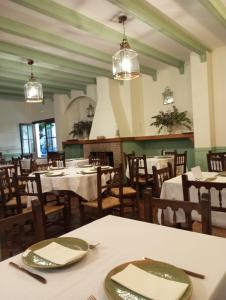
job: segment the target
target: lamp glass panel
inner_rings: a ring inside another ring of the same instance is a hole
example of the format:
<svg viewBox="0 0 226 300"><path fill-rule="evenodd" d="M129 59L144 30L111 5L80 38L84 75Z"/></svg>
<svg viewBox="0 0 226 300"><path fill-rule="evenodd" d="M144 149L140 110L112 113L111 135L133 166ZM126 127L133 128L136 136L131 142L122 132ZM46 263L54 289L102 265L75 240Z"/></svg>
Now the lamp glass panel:
<svg viewBox="0 0 226 300"><path fill-rule="evenodd" d="M29 81L24 85L24 89L25 97L26 102L34 103L38 103L43 102L43 95L42 86L39 82L35 81Z"/></svg>
<svg viewBox="0 0 226 300"><path fill-rule="evenodd" d="M139 77L140 73L139 63L138 58L138 56L137 52L129 48L123 48L116 52L116 54L112 57L113 75L114 79L121 80L130 80Z"/></svg>

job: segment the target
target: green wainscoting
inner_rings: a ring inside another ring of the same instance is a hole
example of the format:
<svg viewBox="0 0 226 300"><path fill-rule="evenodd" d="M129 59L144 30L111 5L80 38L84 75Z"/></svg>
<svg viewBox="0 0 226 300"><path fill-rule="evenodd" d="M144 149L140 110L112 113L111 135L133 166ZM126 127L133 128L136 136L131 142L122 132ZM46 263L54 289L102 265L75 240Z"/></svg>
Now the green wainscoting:
<svg viewBox="0 0 226 300"><path fill-rule="evenodd" d="M83 151L83 145L81 144L75 144L71 145L66 145L64 146L65 156L67 158L79 158L84 156Z"/></svg>
<svg viewBox="0 0 226 300"><path fill-rule="evenodd" d="M160 140L153 140L139 141L133 142L135 141L129 141L123 142L123 152L130 153L134 150L136 154L140 154L153 155L160 155L161 153L161 149L169 150L173 150L175 149L180 153L187 151L187 155L188 160L187 164L188 168L189 169L194 166L195 166L195 162L194 147L193 142L189 139L164 139Z"/></svg>

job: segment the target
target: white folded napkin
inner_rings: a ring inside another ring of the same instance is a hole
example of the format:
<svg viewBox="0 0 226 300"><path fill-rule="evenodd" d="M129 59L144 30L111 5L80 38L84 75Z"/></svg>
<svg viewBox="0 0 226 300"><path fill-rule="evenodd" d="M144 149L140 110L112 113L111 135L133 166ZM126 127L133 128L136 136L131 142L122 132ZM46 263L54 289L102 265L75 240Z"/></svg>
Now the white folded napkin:
<svg viewBox="0 0 226 300"><path fill-rule="evenodd" d="M88 251L77 250L66 247L59 244L55 242L53 242L44 247L34 251L35 254L53 263L60 265L64 265L74 260L79 259Z"/></svg>
<svg viewBox="0 0 226 300"><path fill-rule="evenodd" d="M111 277L111 279L131 290L149 299L160 300L179 300L186 290L189 284L174 281L163 278L157 276L147 272L131 264L129 264L124 270L119 272Z"/></svg>
<svg viewBox="0 0 226 300"><path fill-rule="evenodd" d="M195 179L197 180L201 180L202 178L202 172L200 166L196 166L192 168L191 169L192 173Z"/></svg>

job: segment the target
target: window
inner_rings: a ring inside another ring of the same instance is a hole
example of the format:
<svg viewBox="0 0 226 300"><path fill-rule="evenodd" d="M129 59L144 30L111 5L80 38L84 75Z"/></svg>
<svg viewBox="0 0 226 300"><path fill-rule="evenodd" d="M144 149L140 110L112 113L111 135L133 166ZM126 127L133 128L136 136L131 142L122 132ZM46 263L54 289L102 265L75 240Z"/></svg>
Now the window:
<svg viewBox="0 0 226 300"><path fill-rule="evenodd" d="M19 124L20 131L21 143L22 154L27 154L36 152L35 151L35 145L34 141L33 126L32 124Z"/></svg>

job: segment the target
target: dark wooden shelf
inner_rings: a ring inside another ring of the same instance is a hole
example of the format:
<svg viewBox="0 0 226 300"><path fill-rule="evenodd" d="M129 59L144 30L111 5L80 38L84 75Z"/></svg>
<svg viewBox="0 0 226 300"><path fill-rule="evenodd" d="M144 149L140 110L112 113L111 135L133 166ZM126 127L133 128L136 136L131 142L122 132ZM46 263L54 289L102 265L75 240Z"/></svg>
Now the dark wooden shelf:
<svg viewBox="0 0 226 300"><path fill-rule="evenodd" d="M109 143L115 142L132 141L145 141L152 140L171 139L189 139L193 141L194 137L193 132L187 132L189 133L173 134L162 135L148 136L126 137L108 138L95 139L87 140L80 140L74 139L68 140L63 142L63 146L69 145L80 144L90 144Z"/></svg>

